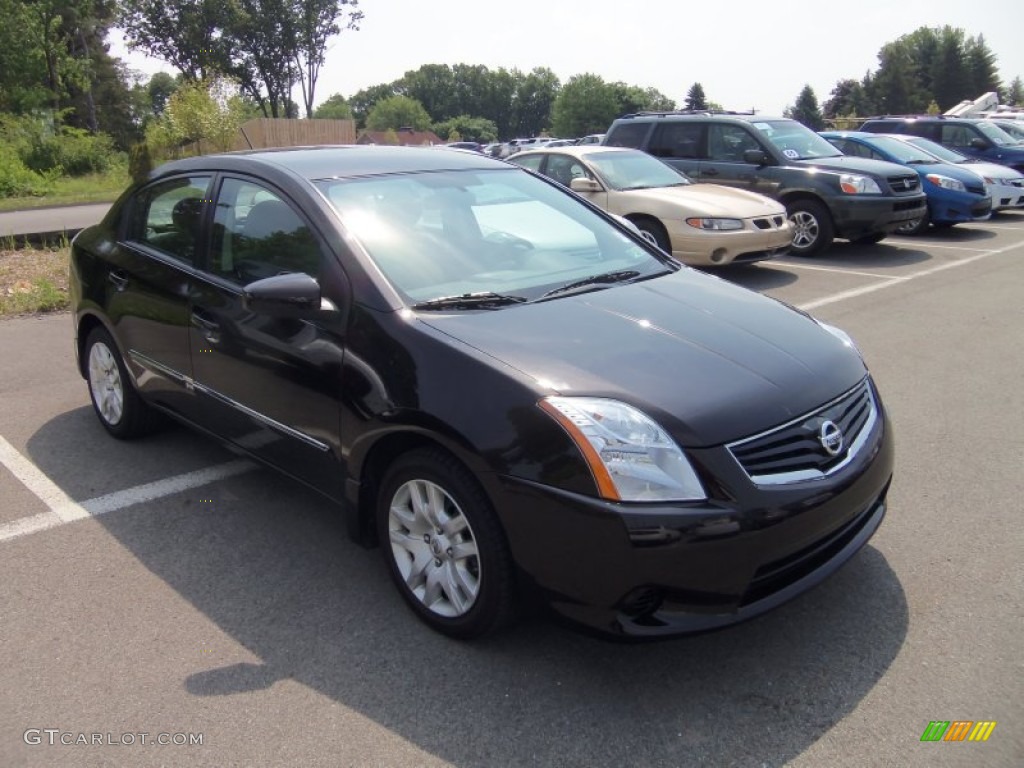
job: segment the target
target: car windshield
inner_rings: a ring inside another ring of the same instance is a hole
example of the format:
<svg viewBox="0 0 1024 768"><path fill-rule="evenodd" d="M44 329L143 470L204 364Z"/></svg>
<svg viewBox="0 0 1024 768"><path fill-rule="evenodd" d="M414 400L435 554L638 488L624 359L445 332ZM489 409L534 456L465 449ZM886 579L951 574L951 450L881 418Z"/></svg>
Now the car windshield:
<svg viewBox="0 0 1024 768"><path fill-rule="evenodd" d="M991 141L997 146L1010 146L1018 143L1016 139L1010 135L993 123L982 121L977 122L978 129Z"/></svg>
<svg viewBox="0 0 1024 768"><path fill-rule="evenodd" d="M620 191L684 185L692 183L682 172L643 152L633 151L599 151L586 153L583 157L597 172L610 187Z"/></svg>
<svg viewBox="0 0 1024 768"><path fill-rule="evenodd" d="M958 152L928 139L915 137L913 138L908 138L906 142L914 145L931 155L946 163L959 164L969 162L969 158Z"/></svg>
<svg viewBox="0 0 1024 768"><path fill-rule="evenodd" d="M1015 122L1005 121L997 121L994 124L1019 142L1024 141L1024 120L1019 125Z"/></svg>
<svg viewBox="0 0 1024 768"><path fill-rule="evenodd" d="M787 158L793 160L815 159L840 156L840 152L826 140L800 123L790 120L780 121L756 121L751 124L773 145Z"/></svg>
<svg viewBox="0 0 1024 768"><path fill-rule="evenodd" d="M359 241L381 272L404 298L416 306L435 301L433 308L468 308L475 304L485 308L537 299L556 288L602 276L594 287L613 285L608 274L627 275L621 281L643 279L673 271L677 266L654 256L654 251L628 235L572 195L518 169L401 173L357 179L324 179L315 183L336 209L346 230Z"/></svg>
<svg viewBox="0 0 1024 768"><path fill-rule="evenodd" d="M881 136L874 136L864 140L868 145L891 156L895 161L903 164L920 165L931 165L939 162L933 155L920 148L897 139Z"/></svg>

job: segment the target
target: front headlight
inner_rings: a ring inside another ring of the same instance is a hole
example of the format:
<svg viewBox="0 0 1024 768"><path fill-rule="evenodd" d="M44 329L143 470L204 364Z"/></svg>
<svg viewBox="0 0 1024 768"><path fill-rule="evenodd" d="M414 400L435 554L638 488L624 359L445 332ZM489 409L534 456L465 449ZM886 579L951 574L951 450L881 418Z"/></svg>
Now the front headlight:
<svg viewBox="0 0 1024 768"><path fill-rule="evenodd" d="M927 174L926 179L933 184L942 188L961 192L966 191L965 185L958 180L937 174Z"/></svg>
<svg viewBox="0 0 1024 768"><path fill-rule="evenodd" d="M875 180L869 177L853 174L845 173L840 175L840 186L843 192L850 194L881 194L881 189Z"/></svg>
<svg viewBox="0 0 1024 768"><path fill-rule="evenodd" d="M686 223L692 227L704 230L727 231L743 229L743 224L742 220L730 218L686 218Z"/></svg>
<svg viewBox="0 0 1024 768"><path fill-rule="evenodd" d="M607 499L627 501L692 501L706 499L706 494L692 466L681 450L666 432L640 410L616 400L597 398L551 396L540 401L538 405L560 423L579 448L593 474L601 496Z"/></svg>

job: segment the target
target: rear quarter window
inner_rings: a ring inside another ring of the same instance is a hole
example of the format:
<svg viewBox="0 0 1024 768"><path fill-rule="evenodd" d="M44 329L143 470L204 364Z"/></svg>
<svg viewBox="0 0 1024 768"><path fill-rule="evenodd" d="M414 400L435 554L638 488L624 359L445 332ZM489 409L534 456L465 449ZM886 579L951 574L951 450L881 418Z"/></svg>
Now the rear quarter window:
<svg viewBox="0 0 1024 768"><path fill-rule="evenodd" d="M604 141L604 145L609 146L635 148L644 149L643 144L650 127L649 123L628 122L620 124L613 127Z"/></svg>

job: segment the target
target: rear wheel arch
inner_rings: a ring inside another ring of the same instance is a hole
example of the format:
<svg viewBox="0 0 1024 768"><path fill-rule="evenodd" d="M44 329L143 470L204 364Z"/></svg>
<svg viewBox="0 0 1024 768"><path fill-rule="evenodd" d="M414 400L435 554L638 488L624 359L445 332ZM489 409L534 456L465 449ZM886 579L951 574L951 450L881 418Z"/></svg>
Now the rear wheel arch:
<svg viewBox="0 0 1024 768"><path fill-rule="evenodd" d="M104 328L110 335L116 345L117 339L104 322L96 315L90 313L86 313L77 321L77 336L76 340L77 348L77 356L79 372L83 378L87 378L86 344L89 336L95 328Z"/></svg>

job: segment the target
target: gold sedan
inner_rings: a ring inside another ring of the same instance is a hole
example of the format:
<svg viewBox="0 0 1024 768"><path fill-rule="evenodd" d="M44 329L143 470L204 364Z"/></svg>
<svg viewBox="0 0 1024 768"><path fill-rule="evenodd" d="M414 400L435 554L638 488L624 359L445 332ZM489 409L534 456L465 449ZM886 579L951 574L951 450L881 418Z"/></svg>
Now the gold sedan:
<svg viewBox="0 0 1024 768"><path fill-rule="evenodd" d="M648 154L637 150L602 146L573 146L522 152L509 159L513 163L540 173L562 184L608 212L625 217L679 261L696 266L719 266L763 260L787 252L792 240L792 229L783 206L778 202L753 192L712 184L693 184L685 175Z"/></svg>

